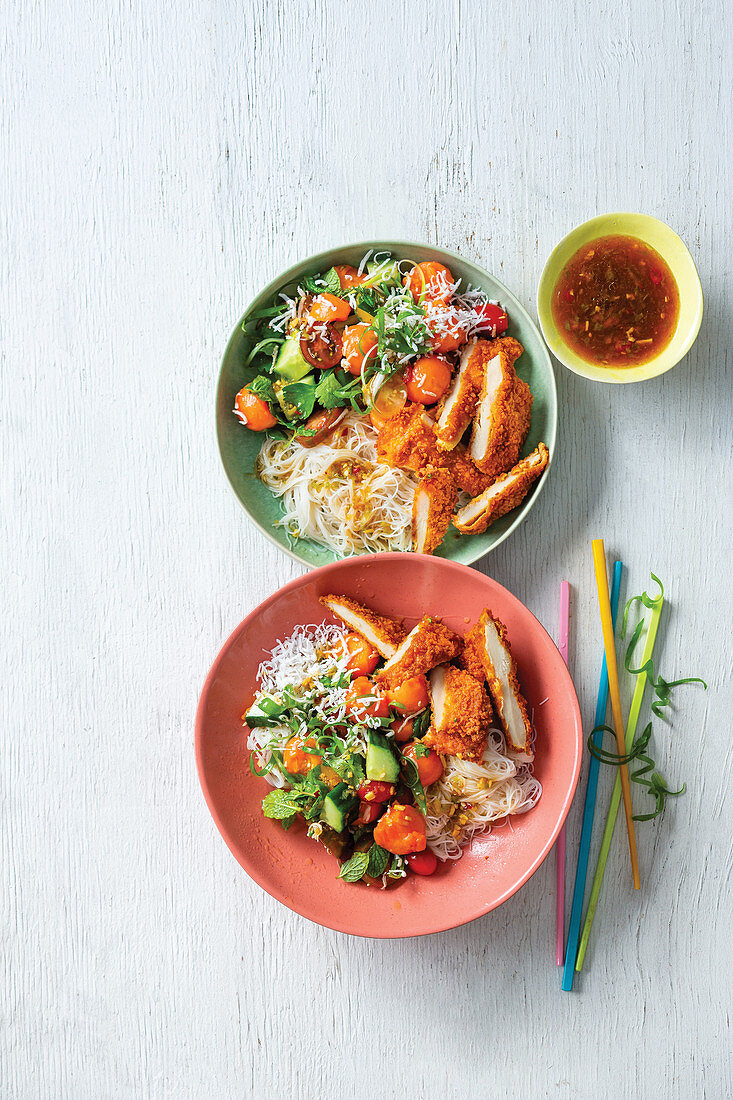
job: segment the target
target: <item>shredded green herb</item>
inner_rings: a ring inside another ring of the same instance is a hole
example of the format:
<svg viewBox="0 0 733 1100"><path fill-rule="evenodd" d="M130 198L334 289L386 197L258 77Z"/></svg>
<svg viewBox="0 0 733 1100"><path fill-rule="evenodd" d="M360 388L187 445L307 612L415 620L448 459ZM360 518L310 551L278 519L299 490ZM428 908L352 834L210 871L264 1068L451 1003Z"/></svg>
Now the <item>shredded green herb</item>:
<svg viewBox="0 0 733 1100"><path fill-rule="evenodd" d="M416 740L422 738L427 731L430 723L430 712L428 708L416 716L413 721L413 736Z"/></svg>
<svg viewBox="0 0 733 1100"><path fill-rule="evenodd" d="M410 789L415 799L417 805L423 815L427 814L427 802L423 785L420 779L418 767L414 761L408 757L403 756L401 760L401 770L404 781Z"/></svg>
<svg viewBox="0 0 733 1100"><path fill-rule="evenodd" d="M326 409L336 408L350 405L358 414L366 411L363 404L360 400L362 392L361 380L345 376L344 372L338 369L323 374L314 391L316 401Z"/></svg>

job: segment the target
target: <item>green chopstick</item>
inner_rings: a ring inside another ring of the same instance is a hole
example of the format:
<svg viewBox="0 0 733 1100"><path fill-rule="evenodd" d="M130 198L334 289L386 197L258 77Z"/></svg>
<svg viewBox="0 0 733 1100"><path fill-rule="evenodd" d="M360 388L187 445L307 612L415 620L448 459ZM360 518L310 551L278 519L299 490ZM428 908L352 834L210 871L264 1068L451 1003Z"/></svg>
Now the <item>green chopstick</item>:
<svg viewBox="0 0 733 1100"><path fill-rule="evenodd" d="M621 778L617 775L614 786L600 850L594 874L593 882L576 961L576 971L581 971L595 915L621 799ZM646 670L642 669L637 678L627 724L625 745L627 754L632 747L648 677ZM642 665L646 665L652 656L663 605L663 594L651 601L652 607L642 658Z"/></svg>

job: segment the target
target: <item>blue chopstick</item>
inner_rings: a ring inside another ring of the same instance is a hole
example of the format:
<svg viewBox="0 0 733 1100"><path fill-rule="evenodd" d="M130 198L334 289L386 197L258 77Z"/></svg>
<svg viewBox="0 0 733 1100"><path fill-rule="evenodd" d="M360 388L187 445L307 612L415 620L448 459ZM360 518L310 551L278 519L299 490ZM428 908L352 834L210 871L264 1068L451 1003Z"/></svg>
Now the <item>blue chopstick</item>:
<svg viewBox="0 0 733 1100"><path fill-rule="evenodd" d="M572 991L579 942L582 913L596 800L600 764L596 757L591 756L583 812L580 841L565 959L561 988L566 991ZM604 655L602 665L594 726L602 725L605 721L609 687L606 660ZM616 561L613 570L611 597L611 608L612 620L615 627L618 608L620 585L623 567L621 561ZM602 745L603 736L601 732L595 735L594 744Z"/></svg>

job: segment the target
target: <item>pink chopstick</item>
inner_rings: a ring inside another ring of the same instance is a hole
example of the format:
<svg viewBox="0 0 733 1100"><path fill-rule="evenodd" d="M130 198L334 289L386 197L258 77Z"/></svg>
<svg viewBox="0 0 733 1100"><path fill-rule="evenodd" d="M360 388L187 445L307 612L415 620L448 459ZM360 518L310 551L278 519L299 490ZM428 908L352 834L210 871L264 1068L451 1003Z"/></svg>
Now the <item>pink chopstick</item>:
<svg viewBox="0 0 733 1100"><path fill-rule="evenodd" d="M565 880L566 846L565 825L563 825L556 844L556 963L559 967L564 965L565 946L564 941L565 909ZM569 629L569 585L567 581L562 581L560 588L560 610L559 649L567 667L568 663Z"/></svg>

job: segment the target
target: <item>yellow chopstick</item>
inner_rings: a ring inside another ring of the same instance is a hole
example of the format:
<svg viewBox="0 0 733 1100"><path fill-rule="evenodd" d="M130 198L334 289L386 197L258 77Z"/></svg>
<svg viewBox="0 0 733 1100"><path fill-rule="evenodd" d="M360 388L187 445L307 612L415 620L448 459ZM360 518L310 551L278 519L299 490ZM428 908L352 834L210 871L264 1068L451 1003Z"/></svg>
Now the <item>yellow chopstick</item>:
<svg viewBox="0 0 733 1100"><path fill-rule="evenodd" d="M592 548L596 578L609 684L609 688L618 754L623 757L626 753L624 728L616 656L614 633L611 612L604 544L602 539L594 539L592 543ZM636 841L632 812L631 795L627 764L620 764L619 769L629 843L634 889L640 889L640 882Z"/></svg>

